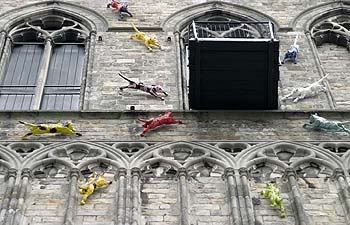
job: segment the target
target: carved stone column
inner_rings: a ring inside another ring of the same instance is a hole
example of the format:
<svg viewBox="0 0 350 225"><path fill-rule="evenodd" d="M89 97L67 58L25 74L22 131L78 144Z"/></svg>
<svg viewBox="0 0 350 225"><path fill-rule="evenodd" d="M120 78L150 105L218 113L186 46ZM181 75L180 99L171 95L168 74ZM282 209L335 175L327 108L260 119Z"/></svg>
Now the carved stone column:
<svg viewBox="0 0 350 225"><path fill-rule="evenodd" d="M4 50L4 46L6 41L7 36L7 32L3 30L3 31L0 32L0 59L1 61L3 50Z"/></svg>
<svg viewBox="0 0 350 225"><path fill-rule="evenodd" d="M51 57L52 51L53 40L49 37L47 37L45 41L45 46L43 54L41 58L41 62L38 76L37 81L37 85L35 89L35 95L34 102L32 106L32 110L39 110L41 105L42 97L44 91L44 87L46 82L47 76L49 69L49 65Z"/></svg>
<svg viewBox="0 0 350 225"><path fill-rule="evenodd" d="M94 64L95 62L95 56L96 36L97 32L95 31L91 31L90 34L89 41L86 45L85 47L85 51L87 51L85 56L86 64L85 69L86 67L86 71L84 71L83 75L87 74L82 82L83 86L82 85L83 88L81 92L83 94L83 98L80 104L82 104L79 106L86 110L89 109L89 101L85 101L85 98L91 94L91 90L90 89Z"/></svg>
<svg viewBox="0 0 350 225"><path fill-rule="evenodd" d="M119 168L115 178L118 182L118 195L116 199L117 199L117 209L116 224L119 225L125 225L126 213L126 182L127 170L124 168Z"/></svg>
<svg viewBox="0 0 350 225"><path fill-rule="evenodd" d="M295 210L296 218L295 218L297 222L296 224L303 225L310 225L312 224L310 219L305 212L305 210L303 204L302 197L299 190L296 178L296 173L294 169L292 168L287 168L285 171L285 176L287 177L291 192L292 199L290 199L290 201Z"/></svg>
<svg viewBox="0 0 350 225"><path fill-rule="evenodd" d="M19 192L17 205L13 223L11 224L18 225L19 225L21 221L22 217L23 219L24 204L26 197L28 186L29 180L31 176L31 171L29 168L25 168L22 170L21 177L21 186Z"/></svg>
<svg viewBox="0 0 350 225"><path fill-rule="evenodd" d="M5 36L5 38L3 46L2 51L0 55L1 56L0 61L0 79L2 79L5 75L6 71L4 70L8 67L5 66L8 64L10 58L12 46L12 42L11 39Z"/></svg>
<svg viewBox="0 0 350 225"><path fill-rule="evenodd" d="M244 200L245 206L248 222L249 225L254 225L255 223L255 219L254 214L252 201L250 195L247 176L248 178L248 173L247 168L240 168L239 171L240 176L242 184L242 192Z"/></svg>
<svg viewBox="0 0 350 225"><path fill-rule="evenodd" d="M94 63L95 52L96 40L96 36L97 32L95 31L91 31L90 34L90 43L89 48L90 46L89 53L89 60L87 66L88 71L86 72L91 73L93 69L93 68L95 61Z"/></svg>
<svg viewBox="0 0 350 225"><path fill-rule="evenodd" d="M315 44L313 40L309 31L306 31L305 34L307 38L309 44L314 58L317 69L321 77L323 77L327 75L326 71L325 70L319 57L317 49ZM330 85L329 84L327 80L324 80L323 83L325 83L328 91L326 93L329 104L331 109L335 109L336 108L336 104L335 99L331 91Z"/></svg>
<svg viewBox="0 0 350 225"><path fill-rule="evenodd" d="M82 76L81 89L80 94L79 109L82 110L84 109L85 93L87 81L87 74L89 62L89 55L91 44L90 37L88 37L85 41L84 52L85 50L84 58L84 62L82 72L83 75Z"/></svg>
<svg viewBox="0 0 350 225"><path fill-rule="evenodd" d="M66 212L65 213L64 221L64 225L73 225L74 223L74 215L77 199L77 192L78 192L77 188L79 175L79 171L77 168L73 168L70 172L70 178L69 176L70 182L70 186L68 199Z"/></svg>
<svg viewBox="0 0 350 225"><path fill-rule="evenodd" d="M226 185L228 186L229 197L230 201L231 212L231 216L233 220L232 223L234 225L240 225L241 223L241 218L240 214L241 214L239 206L239 204L237 196L237 186L234 175L235 173L233 168L227 168L224 173L224 177L226 181Z"/></svg>
<svg viewBox="0 0 350 225"><path fill-rule="evenodd" d="M131 221L131 225L141 225L140 204L140 182L141 172L139 168L132 168L131 173L131 193L132 203L132 207L131 212L132 210Z"/></svg>
<svg viewBox="0 0 350 225"><path fill-rule="evenodd" d="M180 225L189 225L189 217L188 213L189 209L188 202L188 197L187 178L187 172L185 168L180 168L178 171L179 183L180 191L179 189L180 195L180 209L181 207L180 214Z"/></svg>
<svg viewBox="0 0 350 225"><path fill-rule="evenodd" d="M175 55L180 57L176 57L177 69L177 85L180 98L179 99L179 109L190 109L185 105L186 103L184 102L187 102L187 96L186 92L187 88L185 76L185 71L183 71L182 62L184 57L183 56L182 51L184 50L180 35L180 32L176 31L174 34L175 38Z"/></svg>
<svg viewBox="0 0 350 225"><path fill-rule="evenodd" d="M8 178L6 190L4 196L4 198L1 205L0 216L0 223L1 225L5 224L5 220L10 203L14 188L17 174L17 170L15 169L9 169L8 172L7 176Z"/></svg>
<svg viewBox="0 0 350 225"><path fill-rule="evenodd" d="M345 178L344 171L340 168L335 169L335 170L333 175L337 182L337 186L338 192L340 199L342 205L344 210L344 213L346 217L348 224L350 224L350 199L349 188Z"/></svg>

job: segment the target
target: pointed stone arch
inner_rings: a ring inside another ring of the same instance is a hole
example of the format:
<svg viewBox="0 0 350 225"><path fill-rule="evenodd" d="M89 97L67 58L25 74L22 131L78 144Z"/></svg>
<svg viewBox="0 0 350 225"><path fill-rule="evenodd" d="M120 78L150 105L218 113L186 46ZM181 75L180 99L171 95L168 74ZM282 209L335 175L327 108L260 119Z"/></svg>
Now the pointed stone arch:
<svg viewBox="0 0 350 225"><path fill-rule="evenodd" d="M208 189L223 202L222 204L224 209L219 211L225 214L225 219L229 220L228 212L229 204L226 200L225 195L225 182L222 178L225 168L230 168L235 164L233 156L216 146L204 143L179 141L175 142L158 144L147 147L133 155L131 158L130 168L133 168L131 172L132 194L133 204L132 208L136 208L135 212L132 218L144 218L146 223L152 223L153 218L139 212L144 206L146 209L148 204L156 205L168 201L166 210L170 216L163 219L165 220L169 219L182 224L189 224L198 219L201 215L190 215L189 211L199 209L205 198L201 195L197 196L198 192L198 188ZM198 204L189 204L191 198L198 199ZM141 201L143 204L136 204Z"/></svg>
<svg viewBox="0 0 350 225"><path fill-rule="evenodd" d="M200 20L223 21L240 22L242 21L267 22L271 21L274 26L274 30L279 30L279 25L277 21L271 17L258 11L242 5L219 1L209 1L204 3L193 5L182 9L168 16L161 24L162 29L170 36L174 35L176 50L177 75L178 89L181 97L180 105L186 109L189 109L189 98L188 93L189 73L187 65L188 63L188 42L189 32L188 26L193 21L198 19ZM253 33L260 35L265 32L258 31Z"/></svg>
<svg viewBox="0 0 350 225"><path fill-rule="evenodd" d="M33 17L40 15L41 16L47 14L60 14L75 17L73 18L79 20L91 30L89 31L106 31L108 28L108 23L106 19L101 15L95 11L86 7L72 3L52 0L54 1L46 1L35 3L25 5L8 11L0 15L0 28L5 31L9 31L14 25Z"/></svg>
<svg viewBox="0 0 350 225"><path fill-rule="evenodd" d="M323 159L312 158L307 157L294 162L291 165L292 168L296 169L301 165L305 163L315 163L326 167L332 171L333 173L336 169L340 169L336 165L329 162Z"/></svg>
<svg viewBox="0 0 350 225"><path fill-rule="evenodd" d="M27 168L31 170L35 170L37 168L41 166L45 166L49 164L60 164L65 166L69 169L75 168L73 167L75 166L71 163L61 159L55 158L50 158L48 159L44 159L34 162L31 164L29 164Z"/></svg>
<svg viewBox="0 0 350 225"><path fill-rule="evenodd" d="M0 164L1 164L8 168L8 169L11 168L19 169L21 162L20 157L15 153L7 148L3 146L0 146Z"/></svg>
<svg viewBox="0 0 350 225"><path fill-rule="evenodd" d="M86 161L85 161L78 165L78 169L80 170L89 165L98 163L102 163L108 165L106 166L111 166L116 169L121 168L121 165L117 162L113 160L105 158L100 157L98 158L90 159Z"/></svg>
<svg viewBox="0 0 350 225"><path fill-rule="evenodd" d="M207 157L201 157L203 158L199 158L184 164L184 167L187 168L188 168L198 163L203 162L209 162L217 165L225 169L227 168L231 168L232 167L228 167L228 165L219 160L213 158Z"/></svg>
<svg viewBox="0 0 350 225"><path fill-rule="evenodd" d="M243 151L236 156L237 160L237 164L241 167L245 167L249 161L254 160L254 158L264 158L264 156L269 157L275 157L276 160L285 161L277 154L283 151L291 153L291 157L287 160L289 165L293 161L289 161L292 157L296 156L300 157L317 158L328 161L335 168L342 167L342 163L340 158L336 154L318 146L306 143L293 142L289 141L278 141L274 142L259 144L254 146Z"/></svg>
<svg viewBox="0 0 350 225"><path fill-rule="evenodd" d="M327 14L316 17L313 22L308 25L308 30L310 30L311 36L315 42L316 46L320 46L324 43L330 43L341 46L345 47L350 52L350 25L349 27L350 19L350 8L349 12L338 10L333 11L331 14Z"/></svg>
<svg viewBox="0 0 350 225"><path fill-rule="evenodd" d="M225 2L212 1L208 1L208 2L191 6L180 10L174 13L168 17L162 22L161 27L166 31L170 31L177 32L183 30L185 26L193 20L210 12L222 12L228 15L234 15L243 19L254 21L270 21L276 26L276 30L278 30L279 26L278 22L270 16L265 14L258 11L242 5L229 3Z"/></svg>
<svg viewBox="0 0 350 225"><path fill-rule="evenodd" d="M348 173L350 170L350 151L347 151L347 153L343 155L342 159L343 163L344 170L346 171L345 174L349 174Z"/></svg>
<svg viewBox="0 0 350 225"><path fill-rule="evenodd" d="M299 13L290 23L289 26L290 27L295 30L300 29L304 29L302 30L309 31L311 28L311 26L322 19L336 15L342 14L348 11L350 7L349 8L349 4L346 4L340 1L336 2L329 2L320 4L313 7L308 8Z"/></svg>
<svg viewBox="0 0 350 225"><path fill-rule="evenodd" d="M111 146L105 144L92 142L80 141L73 141L71 142L57 143L46 146L33 152L27 156L23 163L22 167L24 168L36 162L47 158L56 159L62 158L63 159L69 161L79 167L79 164L85 164L90 160L96 157L98 157L102 160L121 168L128 168L128 157L122 152L117 150ZM80 154L80 156L72 156L77 158L72 158L71 154Z"/></svg>
<svg viewBox="0 0 350 225"><path fill-rule="evenodd" d="M152 158L157 159L163 158L164 162L168 162L173 161L173 164L182 167L187 163L194 160L201 159L207 160L211 157L213 162L217 162L224 168L230 167L234 167L235 163L235 159L228 153L217 147L208 144L200 143L178 141L177 142L165 143L153 145L135 154L132 158L130 164L130 168L143 166L145 161L152 159Z"/></svg>

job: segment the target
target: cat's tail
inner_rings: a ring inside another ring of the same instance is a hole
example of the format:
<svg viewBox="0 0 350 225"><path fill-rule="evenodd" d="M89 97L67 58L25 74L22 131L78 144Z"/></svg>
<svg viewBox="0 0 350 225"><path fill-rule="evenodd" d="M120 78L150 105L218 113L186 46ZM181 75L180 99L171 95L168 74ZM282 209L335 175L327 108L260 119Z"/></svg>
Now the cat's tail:
<svg viewBox="0 0 350 225"><path fill-rule="evenodd" d="M299 35L300 34L297 34L294 40L294 41L293 45L296 46L297 44L298 39Z"/></svg>
<svg viewBox="0 0 350 225"><path fill-rule="evenodd" d="M325 74L327 75L323 77L318 81L320 83L321 82L327 78L329 74Z"/></svg>
<svg viewBox="0 0 350 225"><path fill-rule="evenodd" d="M120 73L118 73L120 77L121 77L126 80L130 83L137 83L133 81L126 77Z"/></svg>
<svg viewBox="0 0 350 225"><path fill-rule="evenodd" d="M39 125L34 124L21 121L17 121L20 123L25 125L29 127L36 127Z"/></svg>
<svg viewBox="0 0 350 225"><path fill-rule="evenodd" d="M137 28L134 23L131 23L131 24L133 28L136 32L140 32Z"/></svg>

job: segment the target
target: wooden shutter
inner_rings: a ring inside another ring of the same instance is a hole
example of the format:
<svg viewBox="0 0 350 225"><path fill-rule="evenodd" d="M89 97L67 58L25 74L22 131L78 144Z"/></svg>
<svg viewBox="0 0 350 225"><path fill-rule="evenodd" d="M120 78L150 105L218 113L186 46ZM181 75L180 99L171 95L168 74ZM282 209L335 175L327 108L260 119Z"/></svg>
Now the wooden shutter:
<svg viewBox="0 0 350 225"><path fill-rule="evenodd" d="M16 45L12 50L8 66L7 71L4 76L1 80L0 85L0 110L30 110L32 103L34 99L34 93L38 72L43 51L43 45L35 45L25 44L23 45Z"/></svg>
<svg viewBox="0 0 350 225"><path fill-rule="evenodd" d="M54 49L52 57L51 56L49 71L47 79L44 90L44 95L42 100L41 109L48 110L78 110L79 108L80 90L81 86L82 74L85 53L83 45L71 44L64 45L56 45Z"/></svg>

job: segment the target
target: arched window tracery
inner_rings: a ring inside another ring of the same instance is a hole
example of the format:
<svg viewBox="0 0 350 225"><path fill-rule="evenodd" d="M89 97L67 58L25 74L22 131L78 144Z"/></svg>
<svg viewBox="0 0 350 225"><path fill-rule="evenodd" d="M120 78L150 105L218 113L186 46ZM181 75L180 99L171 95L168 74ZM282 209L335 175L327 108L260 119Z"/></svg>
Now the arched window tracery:
<svg viewBox="0 0 350 225"><path fill-rule="evenodd" d="M84 75L84 68L87 58L87 51L86 47L90 39L90 30L78 19L65 15L55 13L31 18L14 25L8 34L8 57L1 59L7 61L5 68L0 76L0 110L77 110L80 108L82 80Z"/></svg>
<svg viewBox="0 0 350 225"><path fill-rule="evenodd" d="M348 15L340 15L329 18L328 19L315 24L311 29L311 35L314 40L316 45L319 46L323 44L324 43L332 43L341 46L346 47L350 52L350 16Z"/></svg>

